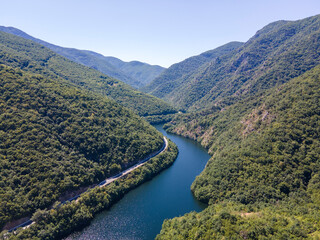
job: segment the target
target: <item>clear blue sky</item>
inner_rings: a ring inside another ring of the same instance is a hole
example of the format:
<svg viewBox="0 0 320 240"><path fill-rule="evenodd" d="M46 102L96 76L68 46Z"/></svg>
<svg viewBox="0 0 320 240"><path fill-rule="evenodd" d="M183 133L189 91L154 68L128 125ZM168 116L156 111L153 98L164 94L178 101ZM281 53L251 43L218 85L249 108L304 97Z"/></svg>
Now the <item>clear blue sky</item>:
<svg viewBox="0 0 320 240"><path fill-rule="evenodd" d="M186 58L217 47L231 41L246 41L258 30L269 23L278 20L295 20L315 15L320 13L320 0L314 0L168 0L1 0L0 25L16 27L35 37L42 39L51 43L66 47L71 47L96 51L106 56L114 56L126 61L137 60L167 67Z"/></svg>

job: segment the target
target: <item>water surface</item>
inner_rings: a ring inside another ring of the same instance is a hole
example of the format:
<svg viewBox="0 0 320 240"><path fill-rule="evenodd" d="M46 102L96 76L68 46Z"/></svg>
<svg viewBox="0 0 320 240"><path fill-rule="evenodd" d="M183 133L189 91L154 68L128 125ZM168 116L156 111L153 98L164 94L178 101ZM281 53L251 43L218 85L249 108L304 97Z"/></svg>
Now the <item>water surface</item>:
<svg viewBox="0 0 320 240"><path fill-rule="evenodd" d="M204 168L206 163L210 157L205 150L197 143L191 140L165 132L161 126L157 124L156 128L175 143L178 147L179 151L178 157L172 166L162 172L150 181L143 184L125 195L121 200L108 210L97 215L88 227L79 232L73 234L67 238L67 240L90 239L96 240L100 239L117 240L123 239L138 240L147 240L154 239L156 235L160 232L162 224L165 219L180 216L191 211L202 211L206 206L195 199L190 191L190 187L195 178Z"/></svg>

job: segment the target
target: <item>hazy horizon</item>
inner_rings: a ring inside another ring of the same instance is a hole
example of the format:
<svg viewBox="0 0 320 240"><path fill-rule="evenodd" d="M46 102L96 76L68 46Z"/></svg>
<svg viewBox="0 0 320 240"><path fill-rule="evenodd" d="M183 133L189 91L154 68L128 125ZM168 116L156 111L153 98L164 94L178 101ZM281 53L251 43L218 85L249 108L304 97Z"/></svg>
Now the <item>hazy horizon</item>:
<svg viewBox="0 0 320 240"><path fill-rule="evenodd" d="M89 2L85 1L66 1L58 0L53 2L36 0L26 1L13 0L2 3L3 12L0 17L0 25L15 27L32 36L59 46L94 51L103 55L117 57L124 61L131 61L135 60L154 65L167 67L186 58L220 46L231 41L246 41L265 25L278 20L296 20L315 15L320 13L320 2L315 0L297 1L270 1L263 3L252 1L215 1L203 0L195 2L186 0L153 2L145 0L135 1L122 0L118 1L111 1L94 0Z"/></svg>

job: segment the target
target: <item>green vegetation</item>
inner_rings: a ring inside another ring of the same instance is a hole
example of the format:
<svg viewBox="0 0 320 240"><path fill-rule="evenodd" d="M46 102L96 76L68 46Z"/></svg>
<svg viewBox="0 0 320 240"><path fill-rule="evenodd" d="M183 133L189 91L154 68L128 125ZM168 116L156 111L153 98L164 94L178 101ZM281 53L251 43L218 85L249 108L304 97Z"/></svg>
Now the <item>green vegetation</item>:
<svg viewBox="0 0 320 240"><path fill-rule="evenodd" d="M85 91L73 86L68 82L57 78L51 79L38 74L34 74L22 70L0 65L0 218L0 228L9 221L30 215L37 209L48 207L64 193L95 183L135 163L151 153L161 148L163 142L161 134L138 116L108 98ZM33 61L26 67L35 70L38 65L33 65ZM13 64L21 65L19 60L12 59Z"/></svg>
<svg viewBox="0 0 320 240"><path fill-rule="evenodd" d="M159 124L166 123L172 120L177 114L178 113L175 113L173 114L160 115L146 116L145 118L149 123L154 124Z"/></svg>
<svg viewBox="0 0 320 240"><path fill-rule="evenodd" d="M162 67L157 65L151 65L137 61L125 62L113 57L104 57L104 60L123 72L124 73L139 82L136 86L137 87L142 87L150 83L151 82L163 72L166 69Z"/></svg>
<svg viewBox="0 0 320 240"><path fill-rule="evenodd" d="M23 239L48 239L61 239L77 229L79 230L89 224L94 215L108 208L122 197L126 193L132 189L149 180L156 174L168 167L173 163L178 153L178 150L174 144L169 141L169 146L167 150L151 160L143 166L133 171L123 178L119 179L107 186L99 188L95 188L90 191L85 193L76 201L60 206L59 207L57 202L55 209L39 211L32 217L37 223L24 230L20 229L15 234L11 234L6 238L10 240Z"/></svg>
<svg viewBox="0 0 320 240"><path fill-rule="evenodd" d="M262 29L245 44L235 42L186 60L169 68L144 90L170 101L188 114L178 113L167 104L133 89L92 69L71 62L33 42L0 32L0 62L15 68L1 67L2 78L0 104L0 154L1 160L0 217L2 225L12 219L25 216L40 208L32 218L38 223L10 237L14 239L26 239L36 236L40 239L59 239L73 230L87 225L95 213L107 208L125 193L172 163L178 151L172 145L169 151L122 179L104 188L97 188L84 194L78 201L49 210L43 210L55 201L64 192L96 182L130 164L160 147L161 136L138 117L101 95L109 96L154 123L170 121L165 127L168 131L197 140L213 155L205 169L192 184L191 189L197 199L210 204L205 211L165 221L159 239L320 239L320 102L320 15L293 22L281 21L270 24ZM79 88L83 88L99 94L95 96ZM29 164L35 169L32 173Z"/></svg>
<svg viewBox="0 0 320 240"><path fill-rule="evenodd" d="M224 237L232 239L298 239L319 237L320 195L320 101L320 65L300 76L291 80L287 83L269 90L260 95L243 100L225 109L216 108L204 113L197 113L179 116L166 126L169 131L190 137L199 141L213 154L204 171L196 179L191 188L197 198L202 201L210 203L208 209L198 214L193 213L165 222L161 233L157 239L220 239Z"/></svg>
<svg viewBox="0 0 320 240"><path fill-rule="evenodd" d="M196 180L192 188L198 198L204 201L230 199L239 201L246 204L259 200L281 199L288 195L290 191L295 191L308 184L312 173L314 171L319 149L319 97L320 93L319 84L320 66L287 84L268 92L259 98L253 98L240 102L225 110L201 117L189 122L187 126L182 123L167 129L176 132L186 130L192 132L198 132L196 138L214 154L214 161L209 163L203 173ZM283 186L294 183L288 190ZM237 180L233 179L236 173ZM269 187L264 189L264 185Z"/></svg>
<svg viewBox="0 0 320 240"><path fill-rule="evenodd" d="M189 213L184 216L165 221L161 233L157 236L157 240L164 239L320 239L320 200L320 139L320 46L319 42L320 30L320 15L294 22L279 21L266 26L245 44L233 52L219 57L195 71L179 85L163 97L177 103L180 107L188 109L189 113L176 115L165 127L167 131L197 140L206 147L212 156L205 169L192 184L191 189L197 199L209 204L208 208L200 213Z"/></svg>
<svg viewBox="0 0 320 240"><path fill-rule="evenodd" d="M183 76L176 79L175 78L161 79L161 76L166 76L170 69L167 70L147 88L148 92L164 99L178 107L189 111L198 110L217 105L224 107L234 103L249 96L253 96L258 92L262 92L275 86L279 86L293 78L298 76L311 69L320 63L320 15L297 21L283 21L272 23L256 33L252 38L243 45L233 51L217 56L209 62L194 69ZM179 71L171 73L170 76L177 74L179 77ZM184 62L178 64L179 67L184 68Z"/></svg>
<svg viewBox="0 0 320 240"><path fill-rule="evenodd" d="M178 114L165 126L166 130L199 141L213 155L205 169L192 184L191 189L197 199L209 204L208 208L200 213L189 213L184 216L165 221L161 233L157 236L157 240L164 239L319 239L320 195L320 102L320 45L318 40L320 35L320 15L294 22L279 21L266 26L245 44L233 52L219 57L195 71L180 85L164 97L189 110L188 114ZM191 112L198 109L202 111Z"/></svg>
<svg viewBox="0 0 320 240"><path fill-rule="evenodd" d="M211 205L206 209L200 213L192 212L180 217L175 218L171 220L166 220L163 224L163 228L160 233L155 240L169 240L173 239L178 240L190 239L194 240L207 239L266 239L281 239L285 240L290 239L319 239L320 235L319 230L319 220L320 216L319 205L309 201L302 197L294 199L298 204L286 203L276 203L265 206L250 206L237 203L227 202Z"/></svg>
<svg viewBox="0 0 320 240"><path fill-rule="evenodd" d="M133 87L138 88L144 86L149 83L155 78L161 74L165 69L159 66L154 66L144 63L136 61L128 62L124 62L119 59L112 57L106 57L100 54L90 51L67 48L57 46L33 37L18 29L11 27L6 27L0 26L0 31L10 33L33 41L38 43L67 58L70 60L86 66L97 70L109 76L120 80L123 82L128 84Z"/></svg>
<svg viewBox="0 0 320 240"><path fill-rule="evenodd" d="M143 91L164 99L173 103L176 104L169 96L171 92L174 92L176 88L178 88L185 83L186 79L188 79L194 71L198 71L202 67L211 61L222 55L229 53L243 45L243 43L237 42L231 42L216 49L208 51L196 56L191 57L179 63L175 64L171 66L163 72L160 76L156 78L148 85L142 89Z"/></svg>
<svg viewBox="0 0 320 240"><path fill-rule="evenodd" d="M17 36L0 31L0 64L4 64L13 67L21 69L32 73L41 74L54 80L59 80L64 79L77 86L109 97L124 106L132 110L141 116L157 115L162 114L167 114L176 112L173 108L162 100L135 90L122 82L107 76L94 69L78 64L58 55L52 51L37 43Z"/></svg>

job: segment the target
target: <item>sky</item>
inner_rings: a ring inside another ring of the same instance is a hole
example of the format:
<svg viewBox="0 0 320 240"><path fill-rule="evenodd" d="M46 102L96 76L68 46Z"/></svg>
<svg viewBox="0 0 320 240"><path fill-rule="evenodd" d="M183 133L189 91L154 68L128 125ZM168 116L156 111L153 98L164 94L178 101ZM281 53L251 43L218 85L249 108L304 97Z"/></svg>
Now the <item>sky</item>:
<svg viewBox="0 0 320 240"><path fill-rule="evenodd" d="M0 25L18 28L32 36L60 46L94 51L107 56L113 56L125 61L137 60L151 64L168 67L189 57L220 46L231 41L246 41L260 29L269 23L280 20L296 20L320 14L320 0L314 0L27 0L1 0Z"/></svg>

